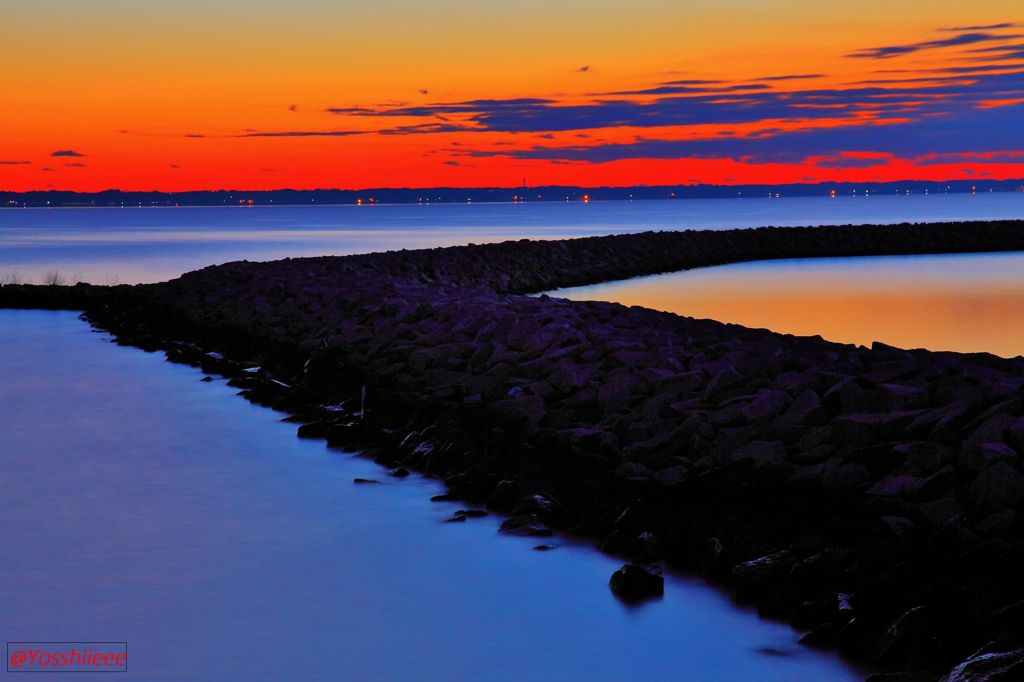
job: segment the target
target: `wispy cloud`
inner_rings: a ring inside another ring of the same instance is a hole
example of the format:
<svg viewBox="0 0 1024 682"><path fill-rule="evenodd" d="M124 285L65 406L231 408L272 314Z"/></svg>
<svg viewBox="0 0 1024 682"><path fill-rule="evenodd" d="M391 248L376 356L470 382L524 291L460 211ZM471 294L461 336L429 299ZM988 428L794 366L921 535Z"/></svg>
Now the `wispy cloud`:
<svg viewBox="0 0 1024 682"><path fill-rule="evenodd" d="M87 156L80 152L70 149L62 149L54 151L49 155L52 157L82 157Z"/></svg>
<svg viewBox="0 0 1024 682"><path fill-rule="evenodd" d="M1024 24L1017 22L1003 22L984 25L963 26L955 27L944 27L937 30L945 32L985 31L988 30L1007 29L1024 27Z"/></svg>
<svg viewBox="0 0 1024 682"><path fill-rule="evenodd" d="M29 165L33 162L24 160L0 160L0 165L15 166L25 165Z"/></svg>
<svg viewBox="0 0 1024 682"><path fill-rule="evenodd" d="M880 47L862 48L846 55L847 57L873 59L887 59L905 55L924 50L971 45L980 43L1005 41L1017 38L1019 36L985 32L968 32L946 38L901 45L893 45Z"/></svg>
<svg viewBox="0 0 1024 682"><path fill-rule="evenodd" d="M779 81L804 80L824 78L826 74L816 73L810 73L808 74L796 74L784 75L764 76L752 79L754 81Z"/></svg>

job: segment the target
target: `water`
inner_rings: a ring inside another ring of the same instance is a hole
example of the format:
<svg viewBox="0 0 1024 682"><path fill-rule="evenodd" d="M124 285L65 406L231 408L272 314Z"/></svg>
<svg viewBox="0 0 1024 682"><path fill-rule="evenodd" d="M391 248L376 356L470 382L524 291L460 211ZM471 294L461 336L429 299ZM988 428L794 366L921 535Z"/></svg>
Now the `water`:
<svg viewBox="0 0 1024 682"><path fill-rule="evenodd" d="M1024 193L987 193L979 195L927 195L824 198L666 200L627 202L358 206L282 206L272 207L0 209L0 280L13 275L40 283L50 272L59 272L68 281L86 281L100 284L161 281L204 266L240 259L256 260L486 242L524 238L556 238L662 229L711 229L773 225L799 225L1014 218L1024 217Z"/></svg>
<svg viewBox="0 0 1024 682"><path fill-rule="evenodd" d="M0 629L7 640L126 640L131 654L123 680L253 681L294 679L401 680L612 680L685 678L697 680L853 680L859 675L836 658L799 646L792 630L733 607L725 595L685 578L668 577L664 600L629 608L612 597L605 583L619 562L560 538L555 552L531 552L532 540L499 536L495 517L458 524L442 523L458 506L428 501L443 486L417 476L373 486L353 486L353 477L382 477L384 471L368 460L298 439L277 413L246 403L221 381L201 384L197 370L167 362L159 355L116 346L68 312L0 311L0 468L7 482L0 497Z"/></svg>
<svg viewBox="0 0 1024 682"><path fill-rule="evenodd" d="M900 347L967 352L988 352L1008 357L1024 354L1024 253L1004 253L781 260L734 264L561 290L550 294L580 300L608 300L663 310L698 318L709 318L800 335L821 335L829 340L867 345L876 340Z"/></svg>
<svg viewBox="0 0 1024 682"><path fill-rule="evenodd" d="M0 468L8 482L0 496L0 580L4 588L0 627L8 640L128 640L132 656L125 680L432 679L650 679L751 680L858 679L857 673L836 658L800 647L791 629L735 608L723 594L687 579L669 576L664 600L633 609L611 598L605 583L618 562L565 539L554 553L531 552L532 541L496 535L497 518L443 525L457 506L428 502L441 484L416 477L375 486L353 486L353 477L382 477L374 463L295 438L293 426L278 423L279 415L244 402L222 383L202 384L195 370L109 343L69 313L0 311ZM1024 194L820 199L747 199L574 204L0 210L0 276L40 281L50 272L95 283L159 281L218 262L447 245L527 237L548 238L662 229L1006 218L1024 216ZM900 345L1020 353L1021 254L749 263L605 285L568 295L619 300L695 315L862 343L876 338Z"/></svg>

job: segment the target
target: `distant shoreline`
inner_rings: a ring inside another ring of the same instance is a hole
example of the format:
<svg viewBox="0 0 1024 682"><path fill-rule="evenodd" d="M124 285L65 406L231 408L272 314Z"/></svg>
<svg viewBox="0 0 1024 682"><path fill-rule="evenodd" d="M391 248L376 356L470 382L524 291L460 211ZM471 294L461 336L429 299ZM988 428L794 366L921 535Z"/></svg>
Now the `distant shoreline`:
<svg viewBox="0 0 1024 682"><path fill-rule="evenodd" d="M654 186L598 187L550 185L533 187L488 187L384 188L350 189L201 190L177 192L108 190L97 192L81 192L54 190L18 192L0 190L0 208L44 207L197 206L303 205L463 204L468 203L555 203L592 201L665 200L744 198L826 197L853 196L907 194L974 194L994 192L1024 192L1024 179L979 180L863 182L723 185L662 185Z"/></svg>

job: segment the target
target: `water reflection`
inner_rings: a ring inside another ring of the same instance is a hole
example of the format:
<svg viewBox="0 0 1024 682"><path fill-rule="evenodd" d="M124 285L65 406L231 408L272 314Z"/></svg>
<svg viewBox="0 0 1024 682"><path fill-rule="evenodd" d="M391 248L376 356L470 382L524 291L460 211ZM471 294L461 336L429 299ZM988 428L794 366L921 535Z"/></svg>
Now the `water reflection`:
<svg viewBox="0 0 1024 682"><path fill-rule="evenodd" d="M559 290L554 295L580 300L607 300L783 332L802 335L819 334L829 340L867 345L876 340L900 347L992 353L1008 357L1024 354L1024 253L764 261L693 270L586 287Z"/></svg>

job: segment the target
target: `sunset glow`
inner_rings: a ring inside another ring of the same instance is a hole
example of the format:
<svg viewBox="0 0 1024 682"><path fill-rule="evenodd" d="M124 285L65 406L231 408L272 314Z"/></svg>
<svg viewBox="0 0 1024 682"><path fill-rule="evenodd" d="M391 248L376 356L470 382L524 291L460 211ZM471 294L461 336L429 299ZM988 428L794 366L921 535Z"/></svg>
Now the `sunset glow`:
<svg viewBox="0 0 1024 682"><path fill-rule="evenodd" d="M740 0L717 2L523 2L512 5L446 0L430 3L384 0L370 4L296 0L285 7L265 2L49 2L9 0L0 27L0 51L6 68L0 154L0 190L204 189L435 186L602 185L980 179L1024 177L1024 19L1016 2L863 2L845 5L793 2L780 12L775 4Z"/></svg>

